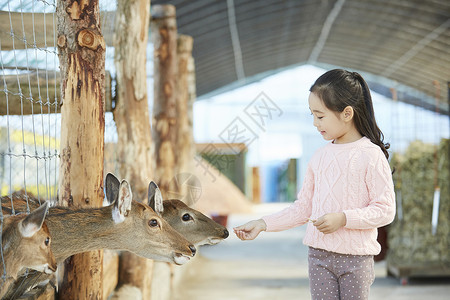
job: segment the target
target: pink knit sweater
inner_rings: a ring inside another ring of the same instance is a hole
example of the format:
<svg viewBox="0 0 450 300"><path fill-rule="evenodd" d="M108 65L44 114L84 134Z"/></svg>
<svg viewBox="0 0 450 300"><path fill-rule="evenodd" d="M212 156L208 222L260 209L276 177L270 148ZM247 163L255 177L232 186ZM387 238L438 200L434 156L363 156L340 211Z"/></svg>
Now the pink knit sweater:
<svg viewBox="0 0 450 300"><path fill-rule="evenodd" d="M365 137L351 143L341 144L328 143L314 154L308 165L303 185L297 197L298 199L289 207L277 213L263 217L267 227L267 231L281 231L305 224L309 218L314 220L328 213L339 212L344 212L347 220L346 226L330 234L324 234L319 231L309 222L303 244L337 253L359 255L377 255L382 248L377 241L377 228L391 223L395 215L395 198L390 166L381 149Z"/></svg>

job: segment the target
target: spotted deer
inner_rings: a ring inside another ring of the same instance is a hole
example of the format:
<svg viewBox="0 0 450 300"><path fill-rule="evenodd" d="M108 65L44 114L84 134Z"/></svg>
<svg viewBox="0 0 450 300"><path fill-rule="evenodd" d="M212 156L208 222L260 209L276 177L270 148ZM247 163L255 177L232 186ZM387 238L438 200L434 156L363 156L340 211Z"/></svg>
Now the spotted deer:
<svg viewBox="0 0 450 300"><path fill-rule="evenodd" d="M101 249L126 250L143 257L159 261L171 262L180 265L185 263L197 253L194 245L176 231L160 216L146 204L133 200L130 186L127 181L123 180L117 185L118 180L113 174L108 173L105 180L106 196L109 201L110 205L99 208L76 209L65 207L50 207L46 221L53 239L52 248L55 258L59 262L72 255L83 252ZM26 209L26 201L19 199L13 200L15 209ZM9 201L2 201L2 209L8 206ZM28 200L32 207L37 205L36 201ZM27 279L27 283L32 280Z"/></svg>
<svg viewBox="0 0 450 300"><path fill-rule="evenodd" d="M22 269L28 268L49 274L53 273L57 267L54 255L51 250L51 236L44 220L48 209L47 203L46 203L29 214L10 215L4 217L2 227L2 233L1 244L3 257L0 260L0 274L4 274L0 280L0 298L3 298L10 285L16 280L17 276Z"/></svg>

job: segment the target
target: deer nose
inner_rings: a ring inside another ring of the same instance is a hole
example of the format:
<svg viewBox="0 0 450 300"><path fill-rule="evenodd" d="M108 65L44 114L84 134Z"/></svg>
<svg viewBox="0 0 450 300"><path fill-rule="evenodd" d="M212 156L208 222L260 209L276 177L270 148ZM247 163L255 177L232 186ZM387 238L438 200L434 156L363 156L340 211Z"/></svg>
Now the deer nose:
<svg viewBox="0 0 450 300"><path fill-rule="evenodd" d="M222 238L226 239L229 235L229 233L227 229L225 229L224 232L224 237Z"/></svg>
<svg viewBox="0 0 450 300"><path fill-rule="evenodd" d="M196 252L196 248L193 246L189 246L190 249L192 253L192 256L195 256Z"/></svg>

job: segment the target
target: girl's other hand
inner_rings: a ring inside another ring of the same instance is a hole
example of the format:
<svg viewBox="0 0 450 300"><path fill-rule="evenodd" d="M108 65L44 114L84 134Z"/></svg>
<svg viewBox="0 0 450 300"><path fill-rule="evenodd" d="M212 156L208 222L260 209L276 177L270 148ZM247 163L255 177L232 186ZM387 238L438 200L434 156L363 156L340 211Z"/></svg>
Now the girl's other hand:
<svg viewBox="0 0 450 300"><path fill-rule="evenodd" d="M261 219L257 219L259 220L254 220L247 223L243 225L233 228L234 231L237 237L242 240L252 240L256 238L259 234L261 231L265 231L266 229L266 223Z"/></svg>
<svg viewBox="0 0 450 300"><path fill-rule="evenodd" d="M344 213L330 213L324 215L316 220L313 224L319 231L325 234L329 234L334 232L346 225L346 217Z"/></svg>

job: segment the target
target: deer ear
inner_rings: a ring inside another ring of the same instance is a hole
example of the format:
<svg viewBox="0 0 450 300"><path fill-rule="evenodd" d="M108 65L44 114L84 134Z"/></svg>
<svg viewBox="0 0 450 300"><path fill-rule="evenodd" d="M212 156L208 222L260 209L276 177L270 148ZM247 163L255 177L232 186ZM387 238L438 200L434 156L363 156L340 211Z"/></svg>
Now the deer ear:
<svg viewBox="0 0 450 300"><path fill-rule="evenodd" d="M106 198L106 199L109 204L109 205L117 201L119 192L119 189L120 183L117 177L111 173L107 173L105 180Z"/></svg>
<svg viewBox="0 0 450 300"><path fill-rule="evenodd" d="M117 200L114 204L113 215L113 219L116 223L120 223L123 222L128 215L130 210L131 210L132 200L132 192L129 184L126 180L122 180L120 184L118 194L118 198Z"/></svg>
<svg viewBox="0 0 450 300"><path fill-rule="evenodd" d="M45 203L25 217L19 224L19 230L23 237L31 237L37 232L41 229L43 223L47 212L48 210L48 202L45 202Z"/></svg>
<svg viewBox="0 0 450 300"><path fill-rule="evenodd" d="M153 210L159 214L162 214L164 210L163 203L162 195L160 190L156 183L152 181L149 183L148 194L148 204Z"/></svg>

